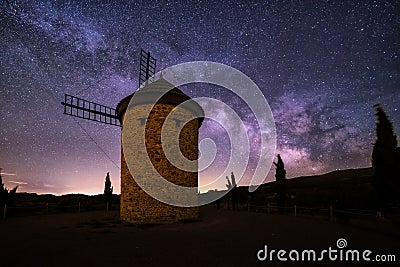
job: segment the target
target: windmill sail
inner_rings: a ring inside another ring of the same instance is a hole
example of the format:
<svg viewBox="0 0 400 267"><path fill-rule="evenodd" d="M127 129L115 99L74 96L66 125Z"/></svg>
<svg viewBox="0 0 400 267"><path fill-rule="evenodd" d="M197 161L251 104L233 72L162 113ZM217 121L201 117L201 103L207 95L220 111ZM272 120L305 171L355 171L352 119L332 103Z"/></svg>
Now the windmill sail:
<svg viewBox="0 0 400 267"><path fill-rule="evenodd" d="M115 109L80 98L71 95L65 94L65 101L60 103L64 106L64 114L85 119L99 122L111 125L121 126Z"/></svg>
<svg viewBox="0 0 400 267"><path fill-rule="evenodd" d="M154 76L156 68L156 59L151 56L150 52L145 52L142 48L141 50L140 61L139 80L139 87L141 87L144 83L147 80L151 77Z"/></svg>

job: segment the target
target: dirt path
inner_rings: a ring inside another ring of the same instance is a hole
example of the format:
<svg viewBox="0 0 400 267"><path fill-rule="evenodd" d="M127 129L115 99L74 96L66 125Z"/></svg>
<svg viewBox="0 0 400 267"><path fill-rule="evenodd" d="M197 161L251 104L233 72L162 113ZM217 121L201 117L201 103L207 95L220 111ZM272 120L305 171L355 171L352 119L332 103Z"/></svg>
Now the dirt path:
<svg viewBox="0 0 400 267"><path fill-rule="evenodd" d="M336 248L337 238L346 238L349 249L369 249L375 253L394 254L400 260L399 248L400 240L398 236L323 221L285 216L217 210L210 208L201 208L202 219L198 222L138 227L119 222L116 213L94 212L13 218L6 221L0 221L0 236L1 266L172 266L285 266L289 263L257 261L256 253L266 245L271 249L326 249L330 246ZM343 262L328 265L346 266ZM314 266L309 262L303 266ZM347 266L356 266L354 262Z"/></svg>

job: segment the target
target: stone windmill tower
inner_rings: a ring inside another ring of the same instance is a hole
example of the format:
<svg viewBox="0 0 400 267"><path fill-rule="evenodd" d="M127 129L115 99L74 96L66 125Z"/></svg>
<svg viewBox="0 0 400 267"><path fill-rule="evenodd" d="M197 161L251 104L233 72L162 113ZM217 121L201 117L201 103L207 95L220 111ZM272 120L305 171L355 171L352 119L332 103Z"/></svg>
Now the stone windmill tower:
<svg viewBox="0 0 400 267"><path fill-rule="evenodd" d="M198 173L181 170L170 163L165 156L161 140L161 130L165 120L172 110L185 101L191 98L185 94L162 77L154 77L156 65L155 59L141 49L139 83L139 89L130 95L121 100L115 109L69 95L65 95L64 108L64 114L123 127L125 120L129 119L138 130L145 128L145 143L148 156L157 172L166 180L179 186L192 187L198 187ZM198 218L198 207L179 207L166 204L155 199L146 193L135 181L135 173L130 173L121 144L121 183L120 216L122 220L134 223L153 223L172 222ZM198 131L202 121L203 111L197 103L191 101L190 105L177 108L176 115L173 119L177 131L183 126L182 130L178 133L179 139L178 145L170 147L171 150L180 150L184 156L191 160L198 159ZM153 107L148 117L145 111L150 105L147 100L160 93L164 94ZM133 106L129 104L133 96L141 94L140 101ZM139 155L134 159L139 163L144 159ZM186 119L194 116L199 118L188 121ZM136 139L134 137L132 146L135 146ZM188 122L184 125L179 125L184 122Z"/></svg>

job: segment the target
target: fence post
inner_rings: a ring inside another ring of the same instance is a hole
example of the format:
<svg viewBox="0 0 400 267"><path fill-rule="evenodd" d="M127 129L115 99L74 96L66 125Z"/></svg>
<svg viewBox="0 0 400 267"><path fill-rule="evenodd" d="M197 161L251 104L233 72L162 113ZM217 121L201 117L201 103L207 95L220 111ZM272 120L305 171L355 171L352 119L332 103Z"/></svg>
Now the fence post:
<svg viewBox="0 0 400 267"><path fill-rule="evenodd" d="M329 218L331 222L333 219L333 207L334 206L330 205L329 214Z"/></svg>
<svg viewBox="0 0 400 267"><path fill-rule="evenodd" d="M78 205L78 213L80 213L81 209L81 202L79 202Z"/></svg>
<svg viewBox="0 0 400 267"><path fill-rule="evenodd" d="M297 207L298 206L294 205L294 216L297 217Z"/></svg>
<svg viewBox="0 0 400 267"><path fill-rule="evenodd" d="M6 220L7 218L7 204L4 205L4 210L3 219Z"/></svg>
<svg viewBox="0 0 400 267"><path fill-rule="evenodd" d="M106 205L106 210L108 213L109 209L109 202L107 200Z"/></svg>
<svg viewBox="0 0 400 267"><path fill-rule="evenodd" d="M267 202L267 213L270 214L271 210L270 204L271 203Z"/></svg>
<svg viewBox="0 0 400 267"><path fill-rule="evenodd" d="M46 206L46 212L48 215L49 209L49 203L47 201Z"/></svg>

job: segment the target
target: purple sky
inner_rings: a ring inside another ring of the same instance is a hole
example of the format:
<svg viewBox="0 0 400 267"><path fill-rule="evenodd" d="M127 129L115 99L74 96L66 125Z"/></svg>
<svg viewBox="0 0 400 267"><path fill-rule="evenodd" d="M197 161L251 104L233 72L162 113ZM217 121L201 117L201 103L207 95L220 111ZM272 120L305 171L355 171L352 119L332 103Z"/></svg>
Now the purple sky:
<svg viewBox="0 0 400 267"><path fill-rule="evenodd" d="M375 122L373 104L381 103L393 122L396 132L400 133L399 89L400 79L400 6L399 1L335 1L310 4L305 1L244 1L240 3L204 1L182 4L172 1L134 1L126 3L119 1L44 1L15 2L11 0L1 2L0 35L0 92L1 106L0 165L3 169L6 187L20 186L19 191L62 194L72 192L95 194L103 192L105 173L110 172L115 191L119 193L120 128L65 116L60 102L67 93L113 107L124 97L136 90L138 82L138 60L141 47L152 52L158 63L158 70L179 63L197 60L215 61L237 68L256 82L270 104L276 122L278 150L286 164L288 177L317 174L339 169L366 167L370 165L371 146L375 138ZM249 109L237 97L217 86L200 85L194 87L186 86L181 89L191 96L203 96L216 98L232 106L244 121L250 137L251 147L250 163L242 184L246 184L258 159L259 143L259 130ZM212 137L219 149L216 161L211 167L200 175L200 182L205 183L221 172L226 163L229 148L224 131L215 123L206 121L200 130L200 138Z"/></svg>

